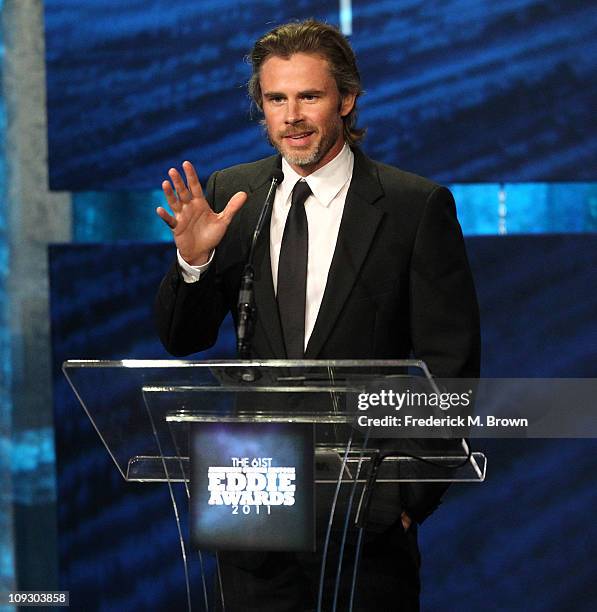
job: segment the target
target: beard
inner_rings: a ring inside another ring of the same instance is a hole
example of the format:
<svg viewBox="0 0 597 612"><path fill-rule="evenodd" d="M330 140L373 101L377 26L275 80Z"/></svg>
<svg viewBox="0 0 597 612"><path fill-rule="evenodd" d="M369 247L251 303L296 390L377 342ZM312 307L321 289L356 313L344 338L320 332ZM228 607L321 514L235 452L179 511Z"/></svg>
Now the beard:
<svg viewBox="0 0 597 612"><path fill-rule="evenodd" d="M266 129L267 136L269 141L289 164L304 168L317 165L333 147L341 136L343 128L342 124L330 123L325 125L323 131L307 123L300 123L285 131L274 136ZM289 136L301 134L306 132L311 132L316 135L319 135L319 139L312 145L307 147L303 150L295 150L290 148L285 142L285 138Z"/></svg>

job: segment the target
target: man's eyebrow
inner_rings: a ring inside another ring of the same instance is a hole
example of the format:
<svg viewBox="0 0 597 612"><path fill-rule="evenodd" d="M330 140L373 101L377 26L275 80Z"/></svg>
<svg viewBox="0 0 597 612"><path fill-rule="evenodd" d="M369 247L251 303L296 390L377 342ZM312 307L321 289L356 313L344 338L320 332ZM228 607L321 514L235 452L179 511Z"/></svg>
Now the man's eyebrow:
<svg viewBox="0 0 597 612"><path fill-rule="evenodd" d="M311 90L306 90L298 92L298 96L317 95L321 96L325 94L324 90L310 89ZM262 93L263 97L270 99L271 98L275 98L279 97L284 98L288 96L282 92L268 91Z"/></svg>
<svg viewBox="0 0 597 612"><path fill-rule="evenodd" d="M314 95L320 95L318 96L324 95L325 92L323 90L311 89L312 90L307 90L299 92L299 96Z"/></svg>

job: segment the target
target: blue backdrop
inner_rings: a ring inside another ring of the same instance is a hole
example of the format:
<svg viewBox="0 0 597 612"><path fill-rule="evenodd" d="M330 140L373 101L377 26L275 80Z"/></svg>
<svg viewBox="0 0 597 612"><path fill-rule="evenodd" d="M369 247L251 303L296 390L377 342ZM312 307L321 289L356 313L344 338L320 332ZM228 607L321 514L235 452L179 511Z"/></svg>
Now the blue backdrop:
<svg viewBox="0 0 597 612"><path fill-rule="evenodd" d="M272 153L250 111L244 87L250 71L242 57L265 29L288 19L312 16L352 28L351 41L359 58L366 94L361 101L361 123L370 129L363 149L374 157L452 185L465 233L593 231L597 228L597 183L515 183L519 181L596 181L597 27L589 0L406 0L402 2L299 0L291 5L275 0L187 1L181 0L45 0L50 187L88 192L73 195L73 240L95 244L54 247L51 251L52 318L61 587L70 590L73 610L183 610L184 600L182 570L169 498L165 486L124 484L58 368L65 358L167 357L154 335L149 307L156 287L173 254L169 244L104 243L118 239L170 240L169 230L151 213L162 197L154 191L169 168L187 158L195 162L203 179L215 169ZM597 593L591 562L597 543L597 530L590 511L596 506L594 441L498 441L480 444L491 460L488 480L484 485L452 487L444 504L422 529L424 611L596 609ZM481 300L485 376L594 376L597 304L594 289L595 235L468 238L468 248ZM228 326L213 351L200 357L232 356L235 343ZM51 461L50 432L44 430L30 447L44 446ZM506 202L498 202L498 183L506 183Z"/></svg>
<svg viewBox="0 0 597 612"><path fill-rule="evenodd" d="M495 2L488 0L419 0L395 3L354 0L349 21L366 92L362 100L362 123L370 129L364 148L373 157L444 182L595 181L597 82L597 25L590 0L522 0ZM243 58L256 38L270 26L292 18L314 16L338 24L340 17L338 0L303 0L289 4L274 0L224 0L216 2L188 0L49 0L45 2L50 184L54 190L138 189L155 187L168 168L187 158L195 162L203 179L216 169L261 157L271 152L256 122L250 120L249 103L243 86L251 73Z"/></svg>

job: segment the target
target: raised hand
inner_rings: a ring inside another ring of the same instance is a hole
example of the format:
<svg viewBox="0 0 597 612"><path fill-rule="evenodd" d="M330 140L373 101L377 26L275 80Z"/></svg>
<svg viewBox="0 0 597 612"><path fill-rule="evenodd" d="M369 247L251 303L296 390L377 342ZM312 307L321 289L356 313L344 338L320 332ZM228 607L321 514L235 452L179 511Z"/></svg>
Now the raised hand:
<svg viewBox="0 0 597 612"><path fill-rule="evenodd" d="M171 181L165 180L161 185L169 206L174 214L169 214L163 206L156 209L158 216L169 225L173 232L174 240L182 258L191 265L200 265L208 261L211 253L221 241L233 217L244 204L247 198L246 192L239 192L232 196L222 212L216 213L212 210L204 196L202 188L194 168L190 162L186 161L182 165L186 180L186 184L177 169L171 168L168 173Z"/></svg>

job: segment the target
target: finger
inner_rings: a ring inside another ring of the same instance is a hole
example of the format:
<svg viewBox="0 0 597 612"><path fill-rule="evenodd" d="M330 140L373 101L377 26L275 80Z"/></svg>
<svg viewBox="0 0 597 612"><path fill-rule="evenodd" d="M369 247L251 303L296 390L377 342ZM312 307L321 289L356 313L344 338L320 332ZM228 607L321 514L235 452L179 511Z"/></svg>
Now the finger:
<svg viewBox="0 0 597 612"><path fill-rule="evenodd" d="M245 203L247 199L247 193L243 192L238 192L232 196L224 210L222 211L221 216L228 223L230 223L232 219L238 211Z"/></svg>
<svg viewBox="0 0 597 612"><path fill-rule="evenodd" d="M162 189L165 196L168 204L174 212L178 212L180 209L180 204L172 186L169 181L166 180L162 182Z"/></svg>
<svg viewBox="0 0 597 612"><path fill-rule="evenodd" d="M171 215L162 207L156 208L156 212L161 219L172 229L176 228L177 223L176 218Z"/></svg>
<svg viewBox="0 0 597 612"><path fill-rule="evenodd" d="M171 168L168 173L176 191L178 198L184 203L188 203L192 198L191 194L178 171L174 168Z"/></svg>
<svg viewBox="0 0 597 612"><path fill-rule="evenodd" d="M191 193L194 197L198 197L203 198L203 191L199 180L195 170L191 162L185 161L182 166L185 173L186 180Z"/></svg>

